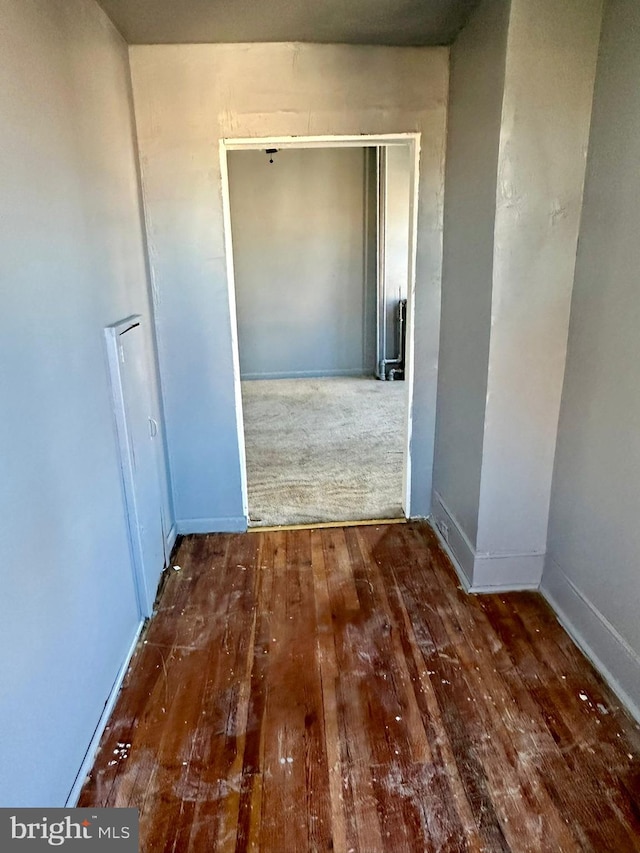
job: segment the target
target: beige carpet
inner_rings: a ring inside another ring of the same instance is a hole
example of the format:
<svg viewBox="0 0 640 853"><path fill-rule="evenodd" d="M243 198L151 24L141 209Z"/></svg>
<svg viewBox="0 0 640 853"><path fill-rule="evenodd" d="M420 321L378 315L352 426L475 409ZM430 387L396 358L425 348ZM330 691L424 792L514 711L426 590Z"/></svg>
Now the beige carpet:
<svg viewBox="0 0 640 853"><path fill-rule="evenodd" d="M402 517L402 477L407 390L405 382L386 382L365 378L328 378L243 381L242 386L247 464L250 524L257 526Z"/></svg>

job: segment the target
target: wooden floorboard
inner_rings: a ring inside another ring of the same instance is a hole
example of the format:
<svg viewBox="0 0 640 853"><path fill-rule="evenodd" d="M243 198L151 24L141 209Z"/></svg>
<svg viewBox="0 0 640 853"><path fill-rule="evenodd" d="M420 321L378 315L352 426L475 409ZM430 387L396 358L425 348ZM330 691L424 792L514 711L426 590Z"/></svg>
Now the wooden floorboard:
<svg viewBox="0 0 640 853"><path fill-rule="evenodd" d="M153 618L135 655L79 804L83 806L134 806L141 810L141 850L288 853L413 853L425 851L534 851L616 853L640 850L640 730L561 627L546 603L534 592L471 597L465 593L426 523L185 536Z"/></svg>

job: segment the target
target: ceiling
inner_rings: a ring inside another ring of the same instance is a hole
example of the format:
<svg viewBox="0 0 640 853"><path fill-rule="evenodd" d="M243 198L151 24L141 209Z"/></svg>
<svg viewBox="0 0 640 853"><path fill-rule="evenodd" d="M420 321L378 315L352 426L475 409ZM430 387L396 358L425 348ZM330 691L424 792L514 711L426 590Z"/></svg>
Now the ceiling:
<svg viewBox="0 0 640 853"><path fill-rule="evenodd" d="M98 0L126 40L132 44L254 42L303 42L419 46L450 44L466 22L479 0Z"/></svg>

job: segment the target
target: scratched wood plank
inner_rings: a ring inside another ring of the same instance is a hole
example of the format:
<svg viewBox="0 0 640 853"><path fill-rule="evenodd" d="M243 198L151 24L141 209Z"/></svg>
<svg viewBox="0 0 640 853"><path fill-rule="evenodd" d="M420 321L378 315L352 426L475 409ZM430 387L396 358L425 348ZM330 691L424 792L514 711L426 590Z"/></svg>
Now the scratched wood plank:
<svg viewBox="0 0 640 853"><path fill-rule="evenodd" d="M233 588L236 583L236 573L231 573L226 565L213 567L210 552L207 548L207 553L201 555L200 567L183 566L177 585L207 586L212 573L221 574L217 607L206 626L201 619L190 619L192 605L188 603L178 611L179 621L185 626L195 621L196 629L187 629L188 641L184 630L179 631L168 656L169 666L174 659L184 660L188 666L176 666L177 684L175 691L170 688L166 722L156 747L152 772L145 778L140 779L130 803L141 808L141 827L148 849L172 850L178 838L187 838L198 824L195 813L208 799L200 794L207 775L202 772L200 741L204 713L210 713L212 694L211 685L215 684L219 693L223 695L229 662L228 653L224 646L224 632L229 620ZM198 640L203 632L208 635L209 646L203 650ZM231 691L227 698L233 709L234 696ZM220 722L214 721L215 728L220 729ZM211 651L218 649L214 659ZM209 545L216 540L206 540Z"/></svg>
<svg viewBox="0 0 640 853"><path fill-rule="evenodd" d="M481 651L489 629L494 635L494 659L501 650L501 640L507 640L511 666L502 667L502 676L509 686L511 697L502 690L495 676L496 668L485 664L479 686L487 700L485 704L488 711L502 702L499 719L493 737L502 735L506 756L497 769L508 778L509 763L518 762L519 789L524 799L531 799L529 826L532 845L541 844L543 838L556 837L561 849L607 849L613 837L620 849L634 849L632 837L638 838L636 830L630 834L626 816L633 814L633 805L626 796L626 815L621 808L612 818L619 789L611 778L608 797L602 797L602 781L607 779L607 767L592 759L581 769L559 751L547 718L536 703L536 695L546 692L561 696L567 719L577 721L570 731L572 753L591 738L585 732L586 722L585 707L577 691L558 677L545 658L539 658L536 645L527 634L522 623L505 631L498 614L504 613L506 600L510 599L515 609L527 596L484 596L458 610L466 620L463 633L467 639L473 635L471 618L478 619L480 611L492 612L493 618L483 623L483 638L477 651ZM553 782L559 778L563 779L562 788L569 797L576 791L580 792L573 805L557 815L554 803ZM523 843L523 822L521 818L513 844ZM444 585L450 597L456 592L450 583ZM591 669L580 656L582 672ZM576 773L580 773L581 783L579 790L575 785ZM458 589L457 596L466 604L466 596ZM538 600L538 612L544 612L546 606ZM534 629L536 640L542 629ZM606 751L598 749L600 760ZM510 727L511 731L509 738L503 738ZM482 656L476 653L476 660L482 662ZM573 821L577 813L582 820ZM488 769L492 762L484 762ZM608 827L615 827L613 835ZM562 827L563 821L571 827Z"/></svg>
<svg viewBox="0 0 640 853"><path fill-rule="evenodd" d="M260 835L261 849L303 850L316 851L329 849L331 834L329 783L322 714L322 688L316 654L315 619L309 531L301 531L302 535L285 534L275 558L270 633L265 637L267 694L265 704L262 812Z"/></svg>
<svg viewBox="0 0 640 853"><path fill-rule="evenodd" d="M268 657L269 639L272 635L272 607L274 580L274 567L283 544L279 536L264 537L260 535L261 560L258 567L259 576L258 597L253 654L249 676L249 695L247 711L246 732L235 851L259 851L262 809L264 752L264 727L267 689Z"/></svg>
<svg viewBox="0 0 640 853"><path fill-rule="evenodd" d="M318 663L322 689L322 706L331 813L332 841L334 852L339 853L347 853L347 825L348 819L345 809L345 798L343 792L343 768L340 751L340 746L337 692L336 688L339 676L338 664L336 655L322 536L318 530L311 533L311 553L314 596Z"/></svg>
<svg viewBox="0 0 640 853"><path fill-rule="evenodd" d="M569 784L562 786L564 802L585 819L585 793L589 792L590 810L595 821L588 823L585 838L597 848L606 844L612 826L620 839L626 834L628 845L640 836L640 820L631 803L616 781L633 761L621 750L622 740L614 736L611 726L604 685L595 672L572 656L553 654L553 649L545 638L553 634L552 626L541 627L540 606L527 619L527 626L505 597L494 597L492 601L483 602L483 608L491 614L498 633L509 639L510 656L516 666L511 669L524 681L523 701L540 713L562 759L548 779L555 798L559 799L557 780L564 777L567 783L583 763L576 757L587 752L591 758L581 771L581 794L577 797ZM528 664L521 668L518 662L529 637ZM598 796L604 786L610 792L605 799ZM527 604L524 600L521 605L524 614L527 610ZM551 759L556 756L547 754L544 758ZM537 642L531 642L534 631ZM542 640L536 636L544 633Z"/></svg>
<svg viewBox="0 0 640 853"><path fill-rule="evenodd" d="M243 754L246 746L248 699L246 687L255 641L255 617L260 559L260 541L249 542L245 535L231 539L237 546L229 549L223 570L212 568L211 577L217 579L219 591L215 607L207 600L207 618L215 627L217 634L210 648L211 663L201 676L205 684L199 707L199 724L194 735L190 764L192 797L196 801L188 841L188 849L234 850L239 812Z"/></svg>
<svg viewBox="0 0 640 853"><path fill-rule="evenodd" d="M481 731L487 735L482 742L482 761L490 781L494 800L501 803L503 832L511 846L516 847L527 838L530 845L541 847L548 836L556 838L561 849L568 852L579 850L577 843L544 787L539 770L540 758L545 749L555 750L555 745L545 728L543 719L520 701L524 697L511 689L501 678L498 669L477 653L486 645L487 637L492 635L491 626L485 623L480 626L476 620L477 608L465 606L464 593L450 584L441 572L434 571L441 599L437 611L463 673L469 692L467 700L477 712ZM495 636L492 647L499 650Z"/></svg>
<svg viewBox="0 0 640 853"><path fill-rule="evenodd" d="M515 851L640 851L640 739L637 727L557 622L549 607L534 593L468 597L427 525L409 524L186 537L182 542L157 605L157 611L137 651L79 802L85 806L137 806L141 811L142 851L227 851L377 853Z"/></svg>
<svg viewBox="0 0 640 853"><path fill-rule="evenodd" d="M347 838L348 849L360 853L370 850L385 850L372 771L373 762L367 696L370 691L382 688L382 673L375 671L372 662L368 631L378 631L380 620L375 625L368 623L361 607L362 601L351 570L344 530L333 529L323 532L324 558L332 617L336 658L339 676L336 686L341 762L343 773L343 786L348 809ZM351 576L348 583L344 581L345 572Z"/></svg>
<svg viewBox="0 0 640 853"><path fill-rule="evenodd" d="M478 831L483 842L490 850L510 850L505 837L503 823L498 815L486 768L482 760L481 743L487 733L482 731L474 704L468 702L469 692L462 669L444 629L439 611L443 604L439 599L438 587L425 552L420 547L414 555L405 530L398 538L387 530L387 535L378 542L374 552L383 573L396 578L401 585L401 593L415 630L416 639L426 666L439 709L445 736L448 740L468 799L478 822Z"/></svg>
<svg viewBox="0 0 640 853"><path fill-rule="evenodd" d="M397 851L430 850L442 849L441 839L432 836L433 822L425 819L424 798L433 801L431 786L431 756L408 669L399 642L399 628L389 607L384 585L377 581L375 564L367 559L366 550L356 528L351 528L344 533L360 602L360 608L366 629L363 633L361 648L366 651L372 671L381 674L377 684L370 676L362 681L361 694L368 713L367 731L369 735L373 786L380 818L382 839L386 849Z"/></svg>
<svg viewBox="0 0 640 853"><path fill-rule="evenodd" d="M420 649L399 585L393 582L386 585L388 607L395 620L394 631L397 635L403 657L414 686L414 695L432 758L429 807L425 820L428 826L428 833L441 850L462 851L480 851L483 847L456 763L449 738L443 736L444 726L430 672ZM394 571L406 558L398 547L393 547L384 555L384 539L363 528L358 534L372 572L376 574L375 585L381 587L385 584L384 575ZM417 797L424 797L425 788L415 790Z"/></svg>

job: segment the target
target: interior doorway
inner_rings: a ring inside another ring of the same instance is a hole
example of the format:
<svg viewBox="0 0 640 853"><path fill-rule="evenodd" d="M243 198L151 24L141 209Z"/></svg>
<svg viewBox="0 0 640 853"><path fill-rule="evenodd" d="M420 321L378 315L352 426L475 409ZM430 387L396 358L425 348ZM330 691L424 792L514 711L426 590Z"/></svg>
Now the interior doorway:
<svg viewBox="0 0 640 853"><path fill-rule="evenodd" d="M413 325L419 134L402 134L397 136L230 140L220 142L226 249L234 341L234 375L243 475L243 499L250 526L357 520L410 516Z"/></svg>

